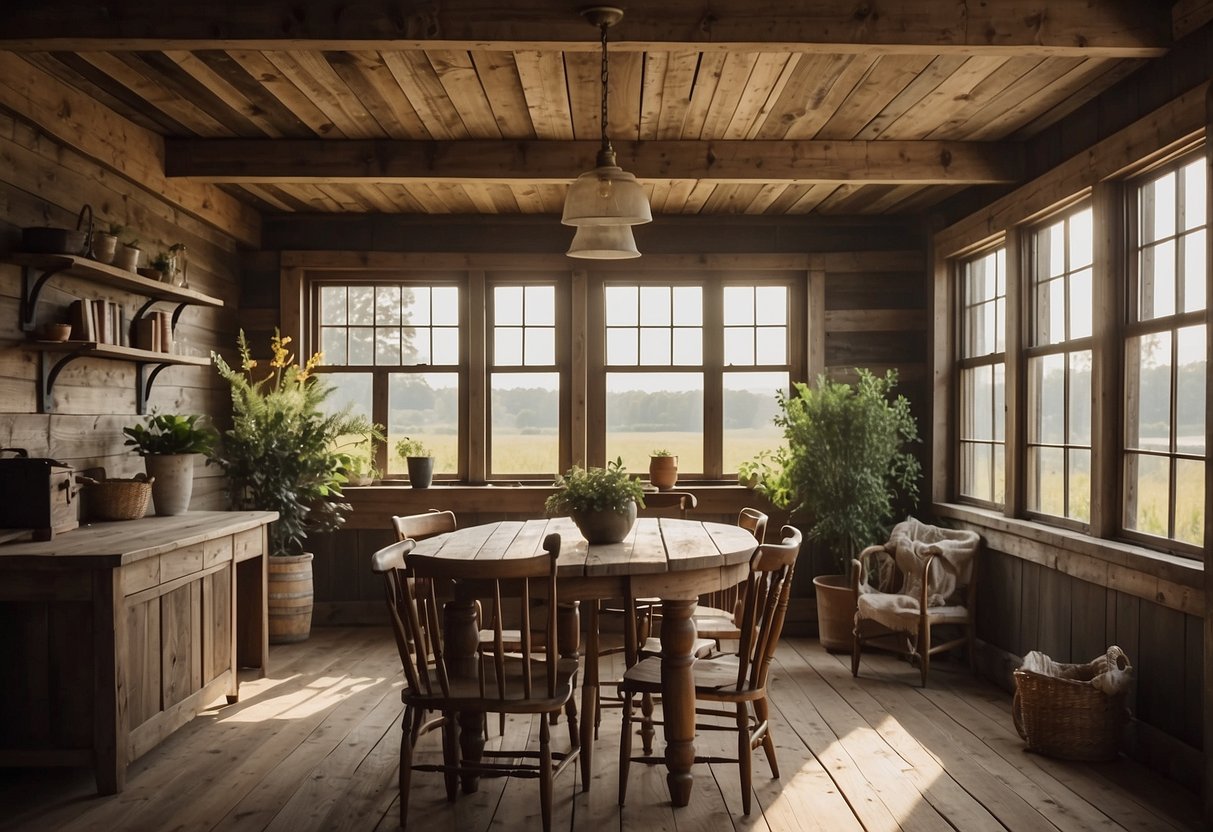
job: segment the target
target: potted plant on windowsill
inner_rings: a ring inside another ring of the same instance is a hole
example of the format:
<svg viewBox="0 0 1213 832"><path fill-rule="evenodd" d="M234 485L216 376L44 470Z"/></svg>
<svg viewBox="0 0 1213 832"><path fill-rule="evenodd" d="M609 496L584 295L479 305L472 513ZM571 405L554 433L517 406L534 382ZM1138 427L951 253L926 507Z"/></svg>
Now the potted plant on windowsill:
<svg viewBox="0 0 1213 832"><path fill-rule="evenodd" d="M628 476L620 457L603 468L594 467L584 468L574 465L565 475L556 477L557 491L546 499L545 508L549 516L569 515L590 544L621 542L627 535L635 522L638 507L644 507L643 488L640 483Z"/></svg>
<svg viewBox="0 0 1213 832"><path fill-rule="evenodd" d="M434 464L434 459L430 451L421 441L405 437L397 442L395 449L397 456L406 461L410 483L413 488L429 488L432 483Z"/></svg>
<svg viewBox="0 0 1213 832"><path fill-rule="evenodd" d="M852 558L866 546L886 540L896 501L916 502L922 466L907 448L919 439L916 423L905 396L890 397L898 379L894 370L881 377L859 368L855 386L819 377L815 386L797 382L794 395L779 394L780 411L775 420L784 431L787 450L782 478L792 510L808 519L808 537L817 541L836 561L840 574L815 576L820 641L828 650L849 651L851 647L855 602L846 574Z"/></svg>
<svg viewBox="0 0 1213 832"><path fill-rule="evenodd" d="M344 471L350 485L357 486L371 485L374 481L380 477L380 471L374 463L376 445L374 436L366 436L355 441L337 445L337 450L345 450L350 457Z"/></svg>
<svg viewBox="0 0 1213 832"><path fill-rule="evenodd" d="M337 530L350 506L343 501L341 487L348 481L344 472L351 454L336 448L340 438L355 434L383 440L381 430L364 417L352 413L349 407L329 412L325 404L335 389L312 372L322 357L318 352L301 367L287 349L291 339L275 333L271 341L272 356L266 374L255 373L259 363L252 358L243 331L239 335L240 370L233 368L217 353L210 354L219 374L230 384L232 399L232 427L223 434L221 448L214 458L227 475L232 509L276 511L279 518L269 526L268 594L271 643L302 641L310 634L312 586L312 554L303 551L303 541L312 533Z"/></svg>
<svg viewBox="0 0 1213 832"><path fill-rule="evenodd" d="M677 483L678 471L677 467L678 457L665 449L656 449L651 452L649 470L651 484L660 491L671 490Z"/></svg>
<svg viewBox="0 0 1213 832"><path fill-rule="evenodd" d="M133 447L143 457L147 474L152 480L152 498L157 516L171 516L187 512L192 494L194 466L197 455L210 455L218 434L197 415L152 414L145 424L138 424L122 429L127 438L124 444Z"/></svg>

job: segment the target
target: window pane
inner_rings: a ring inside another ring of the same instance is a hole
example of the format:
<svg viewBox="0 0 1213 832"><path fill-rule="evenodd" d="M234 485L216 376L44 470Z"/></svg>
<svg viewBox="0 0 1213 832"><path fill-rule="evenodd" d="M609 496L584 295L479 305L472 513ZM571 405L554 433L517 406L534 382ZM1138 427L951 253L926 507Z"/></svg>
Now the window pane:
<svg viewBox="0 0 1213 832"><path fill-rule="evenodd" d="M992 460L992 446L984 443L962 443L962 448L961 495L988 502L995 500L991 484L993 479Z"/></svg>
<svg viewBox="0 0 1213 832"><path fill-rule="evenodd" d="M374 361L374 347L373 343L374 331L372 327L349 327L348 332L348 364L353 365L372 365Z"/></svg>
<svg viewBox="0 0 1213 832"><path fill-rule="evenodd" d="M756 335L756 362L761 365L785 364L787 360L787 336L785 327L758 327Z"/></svg>
<svg viewBox="0 0 1213 832"><path fill-rule="evenodd" d="M1203 310L1206 305L1206 250L1205 233L1204 229L1185 235L1182 241L1182 257L1181 270L1184 296L1183 311L1194 311Z"/></svg>
<svg viewBox="0 0 1213 832"><path fill-rule="evenodd" d="M421 440L435 456L435 473L452 474L458 471L458 420L459 400L458 373L389 373L388 378L388 415L387 432L389 461L388 472L395 474L405 473L407 469L404 461L395 455L396 442L405 437Z"/></svg>
<svg viewBox="0 0 1213 832"><path fill-rule="evenodd" d="M669 326L671 322L671 291L669 286L641 286L640 291L640 326Z"/></svg>
<svg viewBox="0 0 1213 832"><path fill-rule="evenodd" d="M755 290L755 302L756 312L755 323L759 325L778 325L782 326L787 324L787 299L788 291L785 286L758 286Z"/></svg>
<svg viewBox="0 0 1213 832"><path fill-rule="evenodd" d="M370 419L372 415L372 377L369 373L357 372L346 373L345 372L318 374L322 382L334 389L325 402L324 407L326 413L338 413L349 404L353 413Z"/></svg>
<svg viewBox="0 0 1213 832"><path fill-rule="evenodd" d="M559 442L559 373L495 373L491 379L491 473L495 475L541 474L554 476L558 472Z"/></svg>
<svg viewBox="0 0 1213 832"><path fill-rule="evenodd" d="M1142 310L1141 319L1145 320L1173 315L1176 311L1175 294L1176 285L1175 274L1175 242L1170 240L1142 250L1140 259L1141 267L1141 298Z"/></svg>
<svg viewBox="0 0 1213 832"><path fill-rule="evenodd" d="M498 366L520 366L523 362L523 329L519 327L497 327L494 331L494 363Z"/></svg>
<svg viewBox="0 0 1213 832"><path fill-rule="evenodd" d="M680 473L701 473L703 469L703 373L610 373L606 375L606 457L611 460L620 455L630 473L646 472L652 449L664 448L679 456Z"/></svg>
<svg viewBox="0 0 1213 832"><path fill-rule="evenodd" d="M1129 448L1167 452L1170 447L1171 357L1171 332L1162 332L1128 339L1126 346L1126 390L1129 407L1126 416L1126 443Z"/></svg>
<svg viewBox="0 0 1213 832"><path fill-rule="evenodd" d="M736 473L738 464L755 456L759 451L776 447L782 442L782 432L772 421L779 410L775 395L777 390L787 391L790 386L788 373L726 372L723 377L723 473L728 474Z"/></svg>
<svg viewBox="0 0 1213 832"><path fill-rule="evenodd" d="M555 326L555 286L527 286L525 290L526 304L526 316L525 323L529 326Z"/></svg>
<svg viewBox="0 0 1213 832"><path fill-rule="evenodd" d="M1203 546L1204 506L1205 493L1204 470L1204 462L1199 460L1176 459L1175 534L1176 539L1198 546Z"/></svg>
<svg viewBox="0 0 1213 832"><path fill-rule="evenodd" d="M1073 445L1091 445L1091 395L1092 351L1079 351L1069 355L1069 388L1068 411L1069 431L1068 442Z"/></svg>
<svg viewBox="0 0 1213 832"><path fill-rule="evenodd" d="M348 290L348 308L349 324L354 325L362 325L369 326L374 323L375 311L374 287L366 286L350 286Z"/></svg>
<svg viewBox="0 0 1213 832"><path fill-rule="evenodd" d="M1206 225L1206 186L1205 161L1197 160L1185 166L1182 171L1184 194L1182 209L1184 220L1181 227L1186 231L1195 228Z"/></svg>
<svg viewBox="0 0 1213 832"><path fill-rule="evenodd" d="M1070 252L1068 268L1072 271L1091 265L1093 261L1093 247L1092 210L1088 208L1074 214L1069 221L1069 238Z"/></svg>
<svg viewBox="0 0 1213 832"><path fill-rule="evenodd" d="M376 286L375 291L375 322L380 325L398 326L402 323L401 314L401 286Z"/></svg>
<svg viewBox="0 0 1213 832"><path fill-rule="evenodd" d="M638 326L638 286L607 286L605 290L605 319L607 326Z"/></svg>
<svg viewBox="0 0 1213 832"><path fill-rule="evenodd" d="M418 326L427 326L431 325L430 306L430 287L405 287L402 297L404 322Z"/></svg>
<svg viewBox="0 0 1213 832"><path fill-rule="evenodd" d="M431 331L429 327L402 327L402 336L404 340L402 354L402 365L419 365L432 363L431 358L431 341L430 337Z"/></svg>
<svg viewBox="0 0 1213 832"><path fill-rule="evenodd" d="M753 325L755 321L755 307L754 288L749 286L726 286L723 290L723 321L726 326L746 326Z"/></svg>
<svg viewBox="0 0 1213 832"><path fill-rule="evenodd" d="M1092 291L1092 270L1088 268L1072 274L1069 279L1070 285L1069 308L1069 338L1074 339L1090 336L1093 332Z"/></svg>
<svg viewBox="0 0 1213 832"><path fill-rule="evenodd" d="M1084 523L1090 522L1091 483L1090 464L1091 454L1089 450L1081 449L1072 449L1068 451L1069 465L1069 506L1067 516Z"/></svg>
<svg viewBox="0 0 1213 832"><path fill-rule="evenodd" d="M638 330L631 328L612 328L607 330L607 351L606 364L611 365L638 365Z"/></svg>
<svg viewBox="0 0 1213 832"><path fill-rule="evenodd" d="M1029 359L1029 411L1033 416L1028 422L1036 428L1029 436L1029 441L1052 444L1064 443L1065 431L1065 356L1058 353Z"/></svg>
<svg viewBox="0 0 1213 832"><path fill-rule="evenodd" d="M682 366L702 364L702 330L698 328L684 328L673 329L673 363Z"/></svg>
<svg viewBox="0 0 1213 832"><path fill-rule="evenodd" d="M992 368L989 366L975 367L970 376L973 384L972 397L968 400L972 402L972 417L971 432L967 438L993 440L993 399Z"/></svg>
<svg viewBox="0 0 1213 832"><path fill-rule="evenodd" d="M1201 326L1180 328L1177 333L1176 400L1176 451L1180 453L1205 454L1205 415L1206 359L1205 327Z"/></svg>
<svg viewBox="0 0 1213 832"><path fill-rule="evenodd" d="M724 330L723 352L725 365L732 365L743 366L755 364L754 339L754 330L750 327L729 327Z"/></svg>
<svg viewBox="0 0 1213 832"><path fill-rule="evenodd" d="M1168 457L1129 453L1126 457L1126 512L1124 520L1126 528L1165 538L1168 534L1169 501L1170 495Z"/></svg>
<svg viewBox="0 0 1213 832"><path fill-rule="evenodd" d="M395 365L400 364L401 355L400 344L400 328L393 328L381 327L375 329L375 363L379 365Z"/></svg>
<svg viewBox="0 0 1213 832"><path fill-rule="evenodd" d="M523 314L523 286L497 286L494 291L494 322L496 326L520 326L524 323Z"/></svg>
<svg viewBox="0 0 1213 832"><path fill-rule="evenodd" d="M1030 447L1028 451L1028 505L1031 510L1056 516L1064 516L1065 512L1064 506L1066 482L1064 466L1064 450L1060 448Z"/></svg>
<svg viewBox="0 0 1213 832"><path fill-rule="evenodd" d="M669 328L641 327L640 332L640 364L654 366L668 366L671 362L671 332Z"/></svg>
<svg viewBox="0 0 1213 832"><path fill-rule="evenodd" d="M1004 442L1005 436L1005 364L994 364L992 370L993 404L992 408L994 424L993 433L995 440Z"/></svg>
<svg viewBox="0 0 1213 832"><path fill-rule="evenodd" d="M436 326L459 326L459 291L457 287L445 286L447 287L433 287L432 292L432 323Z"/></svg>
<svg viewBox="0 0 1213 832"><path fill-rule="evenodd" d="M702 326L702 289L698 287L679 286L673 288L673 325L678 326Z"/></svg>
<svg viewBox="0 0 1213 832"><path fill-rule="evenodd" d="M326 286L320 289L320 324L325 325L343 325L347 324L346 307L346 292L345 287Z"/></svg>
<svg viewBox="0 0 1213 832"><path fill-rule="evenodd" d="M527 327L526 332L526 341L525 364L533 366L556 365L555 348L555 330L547 327L535 328Z"/></svg>
<svg viewBox="0 0 1213 832"><path fill-rule="evenodd" d="M433 359L431 363L438 365L459 365L459 330L454 327L433 327L432 332L432 339Z"/></svg>
<svg viewBox="0 0 1213 832"><path fill-rule="evenodd" d="M343 365L348 363L346 344L346 330L342 328L321 328L321 348L324 363L330 365Z"/></svg>
<svg viewBox="0 0 1213 832"><path fill-rule="evenodd" d="M1175 172L1166 174L1143 186L1140 191L1141 239L1144 243L1153 242L1175 234Z"/></svg>

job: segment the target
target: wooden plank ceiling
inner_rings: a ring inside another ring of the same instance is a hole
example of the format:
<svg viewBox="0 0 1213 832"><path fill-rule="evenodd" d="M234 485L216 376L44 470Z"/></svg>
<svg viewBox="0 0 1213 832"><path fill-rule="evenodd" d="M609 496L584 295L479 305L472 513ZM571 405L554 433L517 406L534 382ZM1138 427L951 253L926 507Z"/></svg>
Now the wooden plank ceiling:
<svg viewBox="0 0 1213 832"><path fill-rule="evenodd" d="M314 21L323 3L305 1L312 29L284 14L277 30L263 20L212 18L200 3L191 3L186 22L140 27L139 13L154 14L148 3L131 3L123 14L90 21L88 5L46 3L70 9L51 24L32 11L0 45L167 138L167 174L217 182L266 212L559 213L570 179L592 166L599 135L599 58L594 30L558 3L530 0L532 16L499 9L481 27L436 19L420 38L388 37L380 22L327 29ZM1166 49L1171 34L1168 10L1164 37L1143 3L1054 1L1033 32L1005 31L1025 22L1010 0L990 0L985 40L930 27L957 18L951 3L899 2L890 13L839 35L837 28L873 4L802 2L776 4L820 16L835 6L835 32L815 39L796 17L767 11L767 3L736 3L707 37L678 34L688 2L671 3L667 14L633 12L611 33L609 125L623 167L641 178L656 213L874 214L915 212L976 183L1015 182L1023 176L1019 142L1056 121ZM470 0L439 4L472 14ZM530 25L538 33L532 42L518 39ZM760 27L745 29L747 11ZM1114 26L1116 14L1135 25Z"/></svg>

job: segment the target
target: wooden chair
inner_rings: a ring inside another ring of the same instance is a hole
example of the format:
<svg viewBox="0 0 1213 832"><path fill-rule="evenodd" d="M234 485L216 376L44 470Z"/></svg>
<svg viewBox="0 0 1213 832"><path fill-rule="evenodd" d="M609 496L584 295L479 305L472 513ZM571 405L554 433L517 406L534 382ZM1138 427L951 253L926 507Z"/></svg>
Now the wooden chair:
<svg viewBox="0 0 1213 832"><path fill-rule="evenodd" d="M742 614L739 585L715 592L701 598L701 602L694 615L698 636L713 641L718 649L721 641L726 639L735 640L740 638L739 624ZM768 518L766 514L754 508L743 508L738 516L737 525L751 532L760 545L764 542Z"/></svg>
<svg viewBox="0 0 1213 832"><path fill-rule="evenodd" d="M938 528L911 518L895 526L887 544L866 547L852 563L852 585L857 602L852 647L852 673L857 677L864 643L872 641L887 649L904 654L920 665L922 687L926 687L931 655L966 645L970 666L974 670L975 611L976 597L975 562L981 539L975 532ZM939 644L932 644L932 627L955 624L961 635Z"/></svg>
<svg viewBox="0 0 1213 832"><path fill-rule="evenodd" d="M453 531L457 528L455 515L450 511L443 511L436 509L431 509L423 514L392 516L392 524L399 542L407 538L415 540L422 540L441 534Z"/></svg>
<svg viewBox="0 0 1213 832"><path fill-rule="evenodd" d="M697 498L693 493L676 491L653 491L644 493L645 508L639 512L642 516L659 517L674 517L678 519L686 519L688 511L697 509Z"/></svg>
<svg viewBox="0 0 1213 832"><path fill-rule="evenodd" d="M556 564L560 548L560 535L549 535L544 542L543 555L483 563L431 557L409 557L415 542L407 539L374 553L373 570L385 578L388 607L405 677L399 783L401 828L406 827L412 771L443 772L448 800L454 802L458 778L501 776L539 778L544 831L551 829L553 779L579 756L580 748L573 692L578 666L576 660L559 658L554 651L537 652L531 643L530 594L545 595L551 602L541 629L550 645L558 641ZM521 660L507 660L500 623L492 628L496 651L481 654L476 678L461 676L449 665L439 622L437 590L456 581L475 581L475 589L499 608L505 600L516 603L521 622ZM539 750L484 750L481 761L461 759L458 738L458 716L493 713L539 715ZM437 728L442 731L443 764L413 764L413 749L419 737ZM569 724L570 750L566 753L552 752L549 721L541 715L558 714L563 708ZM428 641L433 646L431 657L413 648Z"/></svg>
<svg viewBox="0 0 1213 832"><path fill-rule="evenodd" d="M762 544L752 558L750 573L744 585L740 646L736 654L721 654L694 662L695 700L714 704L708 707L695 707L696 715L732 718L735 725L696 722L696 730L735 730L738 736L738 757L696 757L695 763L739 763L744 815L750 814L752 793L752 751L761 745L774 778L779 777L775 748L768 722L767 682L770 664L782 631L795 565L803 539L800 532L792 526L783 526L781 544ZM661 659L647 658L627 670L620 689L624 696L619 769L619 803L624 806L630 762L634 761L657 765L665 759L649 755L632 757L632 717L633 697L638 694L654 694L661 691ZM732 705L732 710L719 706Z"/></svg>

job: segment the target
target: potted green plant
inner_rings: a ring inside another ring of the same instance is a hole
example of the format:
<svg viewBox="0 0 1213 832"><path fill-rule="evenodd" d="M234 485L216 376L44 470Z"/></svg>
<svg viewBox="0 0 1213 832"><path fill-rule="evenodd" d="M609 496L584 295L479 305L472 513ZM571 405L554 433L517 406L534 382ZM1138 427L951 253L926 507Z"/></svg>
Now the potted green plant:
<svg viewBox="0 0 1213 832"><path fill-rule="evenodd" d="M259 363L252 358L243 331L238 335L240 369L232 368L217 352L210 355L220 375L229 383L232 397L232 427L223 433L221 446L214 458L227 476L231 509L277 511L278 519L269 525L269 558L270 639L276 643L306 640L310 631L312 586L312 554L303 551L303 541L312 533L337 530L350 506L343 501L341 487L348 481L344 472L352 455L336 446L341 437L355 434L383 439L379 426L345 408L331 413L324 406L335 388L311 372L321 359L319 352L301 366L288 351L289 339L274 331L268 372L255 374Z"/></svg>
<svg viewBox="0 0 1213 832"><path fill-rule="evenodd" d="M375 451L375 438L371 436L364 436L352 442L341 443L337 446L337 450L346 450L349 455L349 461L345 468L345 474L350 485L361 486L372 484L380 475L380 471L374 463Z"/></svg>
<svg viewBox="0 0 1213 832"><path fill-rule="evenodd" d="M549 516L569 515L590 544L621 542L630 531L635 521L638 507L644 507L643 490L642 485L627 474L620 457L603 468L573 466L565 475L557 477L555 483L557 490L546 499L545 508Z"/></svg>
<svg viewBox="0 0 1213 832"><path fill-rule="evenodd" d="M678 457L665 449L656 449L651 452L649 470L651 484L659 490L665 491L671 489L676 485L678 472L677 465Z"/></svg>
<svg viewBox="0 0 1213 832"><path fill-rule="evenodd" d="M193 486L194 463L197 456L211 454L218 433L198 415L152 414L145 424L140 423L124 428L125 446L131 446L143 457L147 475L152 479L152 497L157 515L166 516L181 514L188 510Z"/></svg>
<svg viewBox="0 0 1213 832"><path fill-rule="evenodd" d="M922 466L908 447L919 440L916 422L904 395L891 396L898 379L894 370L881 377L861 368L854 386L819 376L816 385L794 384L794 395L778 394L780 411L775 420L784 432L787 448L782 477L793 512L807 518L809 538L818 542L824 551L834 557L840 574L815 576L820 640L828 650L850 651L855 602L846 573L852 558L865 546L886 540L897 500L916 501Z"/></svg>
<svg viewBox="0 0 1213 832"><path fill-rule="evenodd" d="M429 449L419 440L405 437L397 442L395 449L397 456L406 461L410 483L413 488L429 488L432 483L434 459Z"/></svg>

